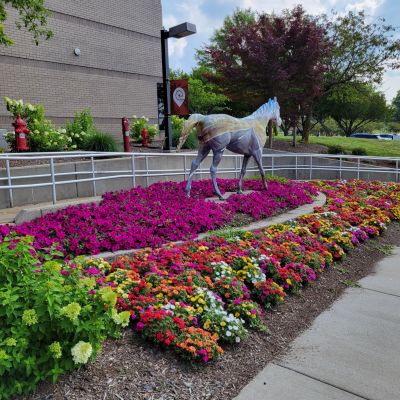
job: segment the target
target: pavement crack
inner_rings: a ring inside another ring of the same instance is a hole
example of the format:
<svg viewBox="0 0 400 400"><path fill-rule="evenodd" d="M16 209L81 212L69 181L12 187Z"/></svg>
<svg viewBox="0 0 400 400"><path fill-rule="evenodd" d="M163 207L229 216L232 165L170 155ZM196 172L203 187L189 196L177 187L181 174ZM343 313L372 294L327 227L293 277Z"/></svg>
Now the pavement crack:
<svg viewBox="0 0 400 400"><path fill-rule="evenodd" d="M361 399L366 400L374 400L374 399L366 397L352 391L343 388L339 386L335 385L331 383L315 377L308 374L295 369L279 363L277 362L272 362L272 364L299 374L304 376L310 379L314 380L332 387L337 389L355 396Z"/></svg>
<svg viewBox="0 0 400 400"><path fill-rule="evenodd" d="M382 294L395 297L400 298L400 295L395 294L391 293L389 293L382 291L366 287L362 286L361 287L361 288L366 290Z"/></svg>

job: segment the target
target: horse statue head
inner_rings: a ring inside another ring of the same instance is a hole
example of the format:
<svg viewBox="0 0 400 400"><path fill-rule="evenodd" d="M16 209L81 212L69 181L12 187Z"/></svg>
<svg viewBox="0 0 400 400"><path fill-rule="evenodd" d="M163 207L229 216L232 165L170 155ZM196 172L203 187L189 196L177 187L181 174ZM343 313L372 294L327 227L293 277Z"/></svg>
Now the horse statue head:
<svg viewBox="0 0 400 400"><path fill-rule="evenodd" d="M272 114L271 119L276 125L278 127L282 124L282 120L280 114L280 107L276 97L275 97L271 100L270 100L272 104L271 107Z"/></svg>
<svg viewBox="0 0 400 400"><path fill-rule="evenodd" d="M258 119L266 121L272 120L278 127L283 123L280 116L280 107L276 97L272 98L274 99L269 99L267 103L264 104L260 107L252 114L246 117L242 119Z"/></svg>

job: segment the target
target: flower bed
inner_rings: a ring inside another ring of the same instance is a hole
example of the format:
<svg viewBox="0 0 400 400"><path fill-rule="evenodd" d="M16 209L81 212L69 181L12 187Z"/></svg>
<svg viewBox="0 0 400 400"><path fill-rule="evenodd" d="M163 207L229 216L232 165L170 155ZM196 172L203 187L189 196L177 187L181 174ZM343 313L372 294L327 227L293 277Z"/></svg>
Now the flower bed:
<svg viewBox="0 0 400 400"><path fill-rule="evenodd" d="M206 362L223 354L223 343L238 343L246 337L248 328L265 330L263 312L283 300L288 293L297 292L304 286L317 279L318 275L334 261L341 259L356 246L368 239L379 235L385 228L387 223L400 218L400 185L371 182L319 182L315 185L328 195L327 205L317 209L315 213L255 233L243 232L234 238L214 237L206 240L156 249L147 249L137 253L132 258L124 257L110 265L102 261L88 260L87 265L92 267L101 285L109 285L118 293L117 308L121 311L130 311L133 328L148 340L172 349L186 357Z"/></svg>
<svg viewBox="0 0 400 400"><path fill-rule="evenodd" d="M249 329L266 330L264 313L273 306L283 301L289 293L295 293L317 278L332 262L340 260L357 245L381 234L391 220L400 220L400 185L377 182L345 181L314 182L315 187L327 194L327 204L312 213L256 233L242 232L235 237L211 237L205 240L140 251L130 258L122 257L111 265L103 260L77 258L72 261L51 261L52 255L35 251L29 238L6 238L0 247L0 376L7 381L6 397L32 389L40 380L50 377L54 379L64 371L85 363L95 355L106 335L118 335L119 327L128 325L149 341L173 350L183 357L205 363L222 355L226 344L236 344L245 339Z"/></svg>
<svg viewBox="0 0 400 400"><path fill-rule="evenodd" d="M255 219L265 218L280 209L295 208L300 205L312 202L312 197L317 191L306 183L270 181L268 191L263 191L261 180L246 180L243 187L257 191L247 195L233 195L224 203L205 201L205 198L214 196L211 181L194 182L191 199L186 197L184 191L184 183L157 183L147 188L139 187L129 191L105 194L100 205L88 204L68 207L16 227L4 225L0 227L0 239L13 231L19 236L30 235L35 237L35 248L40 249L50 247L55 243L59 244L58 250L70 255L97 254L101 252L149 247L156 247L169 242L193 238L199 233L216 229L230 222L236 213L248 214ZM237 190L237 180L220 180L219 184L222 192Z"/></svg>

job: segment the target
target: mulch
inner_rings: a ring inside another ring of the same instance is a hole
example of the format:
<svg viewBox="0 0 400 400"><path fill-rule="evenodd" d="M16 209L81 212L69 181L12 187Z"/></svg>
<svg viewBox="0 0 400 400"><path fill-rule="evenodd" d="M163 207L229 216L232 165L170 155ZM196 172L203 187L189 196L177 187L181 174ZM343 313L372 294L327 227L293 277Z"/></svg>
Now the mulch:
<svg viewBox="0 0 400 400"><path fill-rule="evenodd" d="M317 281L302 291L300 295L288 296L282 304L267 313L268 333L251 332L247 340L240 344L225 347L226 353L222 358L205 366L193 365L180 359L172 353L161 349L148 342L144 342L138 335L127 329L120 340L107 340L101 353L95 361L65 376L56 384L42 383L34 395L24 398L31 400L47 399L124 400L190 400L233 399L252 378L271 361L285 354L296 337L309 327L317 316L332 305L349 285L367 275L373 270L374 264L386 256L391 246L400 245L400 224L392 223L382 237L371 240L356 249L343 261L338 263L320 275Z"/></svg>

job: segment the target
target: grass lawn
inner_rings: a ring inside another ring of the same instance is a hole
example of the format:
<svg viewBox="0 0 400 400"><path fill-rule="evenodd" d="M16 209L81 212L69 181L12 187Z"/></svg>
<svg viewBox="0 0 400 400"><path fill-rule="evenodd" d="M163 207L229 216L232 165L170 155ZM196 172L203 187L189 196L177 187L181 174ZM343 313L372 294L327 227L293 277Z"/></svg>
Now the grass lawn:
<svg viewBox="0 0 400 400"><path fill-rule="evenodd" d="M310 136L310 143L328 146L340 145L345 149L346 154L350 154L354 148L364 148L369 156L400 157L400 140L390 141L367 139L358 139L339 136L329 137L324 137ZM292 136L286 136L280 135L274 138L280 140L292 141Z"/></svg>

